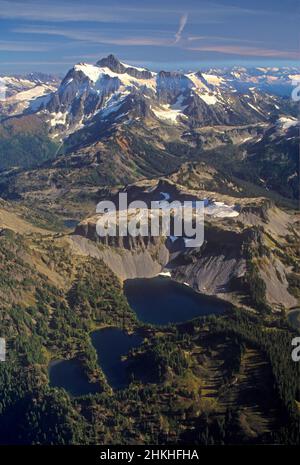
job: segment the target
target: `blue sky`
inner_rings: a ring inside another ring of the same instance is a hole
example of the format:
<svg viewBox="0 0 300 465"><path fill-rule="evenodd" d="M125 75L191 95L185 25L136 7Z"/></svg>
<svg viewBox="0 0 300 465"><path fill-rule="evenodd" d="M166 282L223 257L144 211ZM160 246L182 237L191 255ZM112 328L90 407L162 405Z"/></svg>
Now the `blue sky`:
<svg viewBox="0 0 300 465"><path fill-rule="evenodd" d="M194 69L214 65L222 66L231 65L282 65L299 63L299 0L218 0L214 1L192 0L51 0L0 0L0 73L20 73L32 71L41 71L63 74L75 63L83 61L92 63L110 53L117 55L120 59L138 65L143 65L156 69Z"/></svg>

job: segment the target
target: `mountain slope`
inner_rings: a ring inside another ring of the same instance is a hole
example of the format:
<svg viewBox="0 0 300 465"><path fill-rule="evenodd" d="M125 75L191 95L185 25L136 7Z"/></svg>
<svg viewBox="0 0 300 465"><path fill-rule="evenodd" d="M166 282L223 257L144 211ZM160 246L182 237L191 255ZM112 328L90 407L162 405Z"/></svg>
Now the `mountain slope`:
<svg viewBox="0 0 300 465"><path fill-rule="evenodd" d="M172 173L185 161L206 159L211 156L216 160L214 152L219 150L220 156L216 166L225 159L228 171L246 180L264 186L260 180L265 179L264 168L254 169L256 165L255 152L258 159L264 151L264 144L276 145L276 141L269 140L268 135L280 121L294 121L295 107L292 102L273 94L261 92L258 85L241 90L239 84L246 79L255 80L255 72L246 72L211 70L186 73L161 71L155 73L143 68L138 68L121 62L112 54L93 65L82 63L76 65L69 71L56 90L29 101L26 110L16 118L8 118L0 124L0 149L3 153L0 169L18 167L19 171L2 175L0 182L3 195L7 195L7 189L17 191L40 190L52 188L65 190L79 186L113 185L132 182L145 177L153 177ZM276 180L264 185L289 197L297 196L294 156L286 159L285 182L294 186L282 189ZM13 141L7 136L14 126L24 129L17 132L19 140ZM28 145L33 143L34 148L29 160L25 155ZM36 168L40 168L30 173L21 172L23 168ZM289 75L282 71L285 79L296 74L296 70L291 70ZM33 141L32 134L41 133L41 138ZM231 153L230 158L222 156L223 149ZM256 71L260 75L267 75L270 71ZM297 142L287 141L287 146ZM287 123L283 123L285 135ZM51 145L50 139L58 145ZM250 168L248 174L248 159Z"/></svg>
<svg viewBox="0 0 300 465"><path fill-rule="evenodd" d="M92 65L81 63L76 65L69 71L56 92L43 98L38 99L31 108L45 118L51 128L52 134L66 136L87 125L100 121L105 125L106 120L119 124L124 120L129 124L135 118L149 119L164 123L191 127L220 124L242 124L266 121L271 113L277 114L281 100L276 97L262 94L254 88L249 88L247 92L239 93L235 87L234 82L218 76L199 72L187 74L161 71L157 73L123 64L111 55Z"/></svg>
<svg viewBox="0 0 300 465"><path fill-rule="evenodd" d="M54 76L50 76L37 73L33 73L25 76L0 76L0 120L4 117L21 114L38 98L56 90L59 84L59 79Z"/></svg>

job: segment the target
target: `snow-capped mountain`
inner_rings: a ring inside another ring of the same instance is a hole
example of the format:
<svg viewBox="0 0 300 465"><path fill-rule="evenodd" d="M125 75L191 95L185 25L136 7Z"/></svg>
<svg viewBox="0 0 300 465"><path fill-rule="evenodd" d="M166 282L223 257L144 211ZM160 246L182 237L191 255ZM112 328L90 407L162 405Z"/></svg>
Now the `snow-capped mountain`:
<svg viewBox="0 0 300 465"><path fill-rule="evenodd" d="M255 88L262 91L271 93L275 95L289 97L291 94L293 82L300 82L300 67L258 67L248 68L234 66L236 67L224 68L210 68L205 71L209 74L214 74L232 84L241 92L251 88Z"/></svg>
<svg viewBox="0 0 300 465"><path fill-rule="evenodd" d="M39 96L30 102L27 112L38 113L48 125L53 136L65 137L81 129L96 124L105 128L114 124L134 124L141 119L152 123L181 127L185 130L199 127L217 125L240 125L268 121L272 115L285 114L284 105L280 97L264 93L254 86L240 90L241 81L236 71L224 75L217 71L183 73L162 71L157 73L120 62L116 57L110 55L93 65L84 63L77 64L68 72L57 90L46 95Z"/></svg>
<svg viewBox="0 0 300 465"><path fill-rule="evenodd" d="M13 117L7 113L0 127L6 138L15 133L27 154L28 137L34 136L36 147L35 153L40 154L40 146L54 148L51 153L37 159L35 154L30 161L30 166L36 166L44 160L49 160L49 165L42 177L41 184L52 172L51 179L63 179L63 185L84 183L99 184L132 182L143 177L151 177L172 172L184 161L198 158L217 149L231 151L233 146L239 146L238 154L247 158L248 147L253 147L251 154L256 151L263 152L265 147L274 146L279 137L283 139L284 151L288 152L288 147L297 143L296 120L297 110L295 102L271 92L264 92L252 82L254 75L263 71L224 70L212 69L185 73L164 71L155 72L121 62L113 54L93 64L80 63L71 68L60 83L44 81L36 77L29 79L9 81L11 95L4 101L4 108L9 101ZM13 162L4 154L5 162L4 167L29 165L17 157L13 144L9 150L14 154ZM286 178L294 174L294 164L287 160ZM296 75L296 68L283 71L285 78ZM271 75L264 71L262 76ZM69 174L65 178L65 169Z"/></svg>
<svg viewBox="0 0 300 465"><path fill-rule="evenodd" d="M11 116L21 114L30 106L33 101L42 96L53 92L57 89L59 82L58 78L38 73L33 73L25 76L0 76L0 116Z"/></svg>

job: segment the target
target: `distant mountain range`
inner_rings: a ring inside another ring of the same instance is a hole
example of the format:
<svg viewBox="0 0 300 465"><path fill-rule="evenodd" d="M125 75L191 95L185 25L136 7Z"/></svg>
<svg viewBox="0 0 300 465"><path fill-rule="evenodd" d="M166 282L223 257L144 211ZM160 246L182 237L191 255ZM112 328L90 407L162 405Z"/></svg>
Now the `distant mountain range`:
<svg viewBox="0 0 300 465"><path fill-rule="evenodd" d="M76 64L60 82L56 77L34 74L24 77L1 77L1 81L6 87L6 97L0 103L0 169L18 168L33 168L47 162L44 168L54 170L61 175L71 169L71 174L63 183L87 181L93 184L110 184L136 181L143 177L151 177L172 172L184 161L199 159L203 154L221 147L240 147L238 156L230 156L233 171L247 167L246 178L256 156L271 145L276 156L282 157L282 151L290 154L289 145L296 146L298 140L296 104L286 97L291 90L291 80L300 78L300 68L241 68L211 69L187 73L163 71L155 72L121 62L112 54L93 65L84 63ZM284 183L297 182L298 174L294 158L284 156ZM257 161L250 171L251 177L267 188L270 173L264 174L267 169L256 170ZM288 196L295 197L295 188L284 189ZM268 188L279 185L276 180ZM276 143L275 138L281 139L280 145ZM32 148L28 156L28 144Z"/></svg>
<svg viewBox="0 0 300 465"><path fill-rule="evenodd" d="M150 121L157 121L163 124L180 126L191 129L199 126L225 124L230 125L254 123L267 121L271 114L279 114L282 109L282 100L275 94L262 93L261 88L269 84L279 81L289 84L297 69L282 72L262 69L248 72L244 69L227 71L214 70L184 74L177 72L162 72L155 73L143 68L138 68L121 62L111 54L92 65L82 63L74 66L67 74L55 92L37 98L29 104L28 112L38 112L48 125L52 134L66 137L87 127L91 128L100 124L105 127L124 122L130 125L139 118Z"/></svg>
<svg viewBox="0 0 300 465"><path fill-rule="evenodd" d="M31 102L40 97L56 90L60 80L56 77L39 73L32 73L24 76L0 76L0 87L1 91L0 98L0 118L4 116L10 116L20 114L30 106Z"/></svg>

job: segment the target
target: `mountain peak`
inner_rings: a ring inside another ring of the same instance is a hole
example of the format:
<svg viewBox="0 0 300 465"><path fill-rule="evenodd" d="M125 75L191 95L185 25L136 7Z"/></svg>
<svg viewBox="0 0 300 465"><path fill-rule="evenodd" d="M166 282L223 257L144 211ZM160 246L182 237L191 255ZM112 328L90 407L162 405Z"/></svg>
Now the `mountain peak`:
<svg viewBox="0 0 300 465"><path fill-rule="evenodd" d="M129 64L124 63L119 61L119 59L115 55L111 54L103 58L96 63L96 67L108 68L115 73L122 74L126 73L136 78L145 79L152 79L152 73L144 68L138 68Z"/></svg>
<svg viewBox="0 0 300 465"><path fill-rule="evenodd" d="M101 67L106 67L117 73L121 73L125 71L125 67L123 65L118 59L115 55L111 54L99 60L96 64L96 66Z"/></svg>

